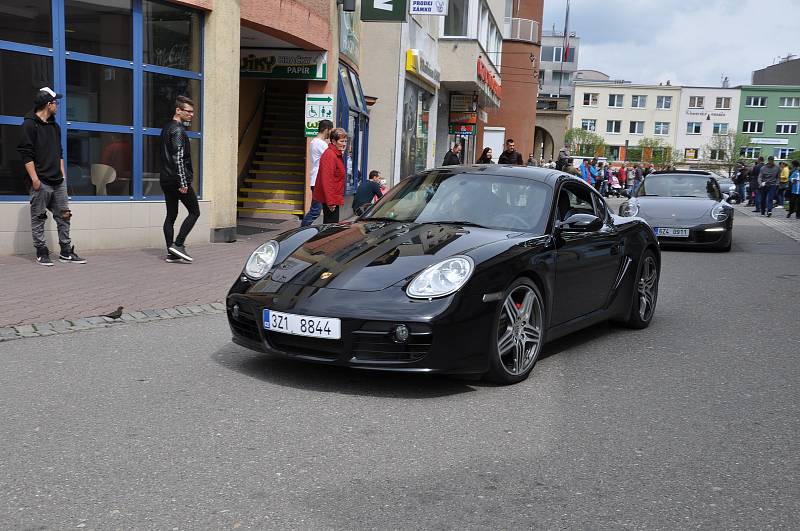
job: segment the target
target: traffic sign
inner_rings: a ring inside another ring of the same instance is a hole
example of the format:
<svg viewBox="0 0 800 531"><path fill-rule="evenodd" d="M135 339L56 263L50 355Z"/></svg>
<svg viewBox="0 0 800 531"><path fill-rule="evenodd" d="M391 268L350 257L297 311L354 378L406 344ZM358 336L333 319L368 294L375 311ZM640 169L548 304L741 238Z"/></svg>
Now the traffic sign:
<svg viewBox="0 0 800 531"><path fill-rule="evenodd" d="M407 18L407 0L362 0L361 5L361 21L406 22Z"/></svg>
<svg viewBox="0 0 800 531"><path fill-rule="evenodd" d="M305 137L312 137L317 134L320 120L327 119L333 121L334 111L334 100L331 94L306 94L305 103Z"/></svg>

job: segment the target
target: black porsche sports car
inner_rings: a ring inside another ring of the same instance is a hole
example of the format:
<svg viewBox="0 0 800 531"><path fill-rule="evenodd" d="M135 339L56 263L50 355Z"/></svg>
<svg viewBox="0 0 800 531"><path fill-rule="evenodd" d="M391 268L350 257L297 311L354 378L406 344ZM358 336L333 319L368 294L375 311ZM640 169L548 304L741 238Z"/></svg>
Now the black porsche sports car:
<svg viewBox="0 0 800 531"><path fill-rule="evenodd" d="M662 245L677 245L687 247L706 247L722 251L730 251L732 246L734 208L726 202L715 176L710 172L698 170L655 171L647 176L633 198L620 205L619 212L621 216L635 216L645 219L653 228L654 232Z"/></svg>
<svg viewBox="0 0 800 531"><path fill-rule="evenodd" d="M527 378L545 342L604 320L616 320L638 329L649 325L656 306L660 268L660 250L651 228L641 219L616 217L601 196L582 180L551 169L490 165L431 169L403 180L361 217L343 223L292 229L256 248L227 295L227 315L235 342L248 348L313 362L381 370L481 374L499 383L514 383Z"/></svg>

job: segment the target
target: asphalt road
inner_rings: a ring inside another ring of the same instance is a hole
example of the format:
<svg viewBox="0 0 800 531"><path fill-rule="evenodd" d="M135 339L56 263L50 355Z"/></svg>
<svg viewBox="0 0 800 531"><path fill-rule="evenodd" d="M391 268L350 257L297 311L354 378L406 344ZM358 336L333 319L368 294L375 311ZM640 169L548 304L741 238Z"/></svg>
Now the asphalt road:
<svg viewBox="0 0 800 531"><path fill-rule="evenodd" d="M0 345L0 529L617 529L800 529L800 496L798 460L800 355L797 304L800 297L800 245L751 218L739 217L733 253L665 251L657 313L650 328L639 332L601 325L549 345L528 381L508 388L442 377L379 374L327 368L265 357L231 344L224 316L204 316L9 342Z"/></svg>

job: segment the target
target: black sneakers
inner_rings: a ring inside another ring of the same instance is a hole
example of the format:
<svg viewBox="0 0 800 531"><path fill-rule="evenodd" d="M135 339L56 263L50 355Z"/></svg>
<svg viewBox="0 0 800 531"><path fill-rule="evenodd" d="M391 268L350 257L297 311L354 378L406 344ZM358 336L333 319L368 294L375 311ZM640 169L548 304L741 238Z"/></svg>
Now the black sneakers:
<svg viewBox="0 0 800 531"><path fill-rule="evenodd" d="M48 253L43 255L40 255L36 257L36 261L39 265L48 266L54 266L54 264L50 258Z"/></svg>
<svg viewBox="0 0 800 531"><path fill-rule="evenodd" d="M189 262L193 262L193 258L187 253L184 245L173 244L168 247L168 251L174 255L180 258Z"/></svg>
<svg viewBox="0 0 800 531"><path fill-rule="evenodd" d="M86 260L78 255L76 254L74 246L66 250L62 250L59 255L59 261L64 263L68 263L85 264Z"/></svg>
<svg viewBox="0 0 800 531"><path fill-rule="evenodd" d="M171 251L168 250L165 260L168 263L180 263L184 262L184 260L171 252Z"/></svg>

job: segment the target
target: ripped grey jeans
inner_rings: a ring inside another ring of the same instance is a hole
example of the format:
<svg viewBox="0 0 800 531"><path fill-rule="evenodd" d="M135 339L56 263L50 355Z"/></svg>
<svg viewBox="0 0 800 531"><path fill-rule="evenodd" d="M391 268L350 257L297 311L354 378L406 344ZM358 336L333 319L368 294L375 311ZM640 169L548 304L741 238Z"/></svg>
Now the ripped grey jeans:
<svg viewBox="0 0 800 531"><path fill-rule="evenodd" d="M59 242L63 252L72 248L69 234L70 228L69 214L65 220L61 214L69 209L66 182L62 181L59 185L50 185L40 181L40 190L31 190L31 227L34 246L39 250L46 249L46 242L44 230L48 209L52 214L57 226Z"/></svg>

